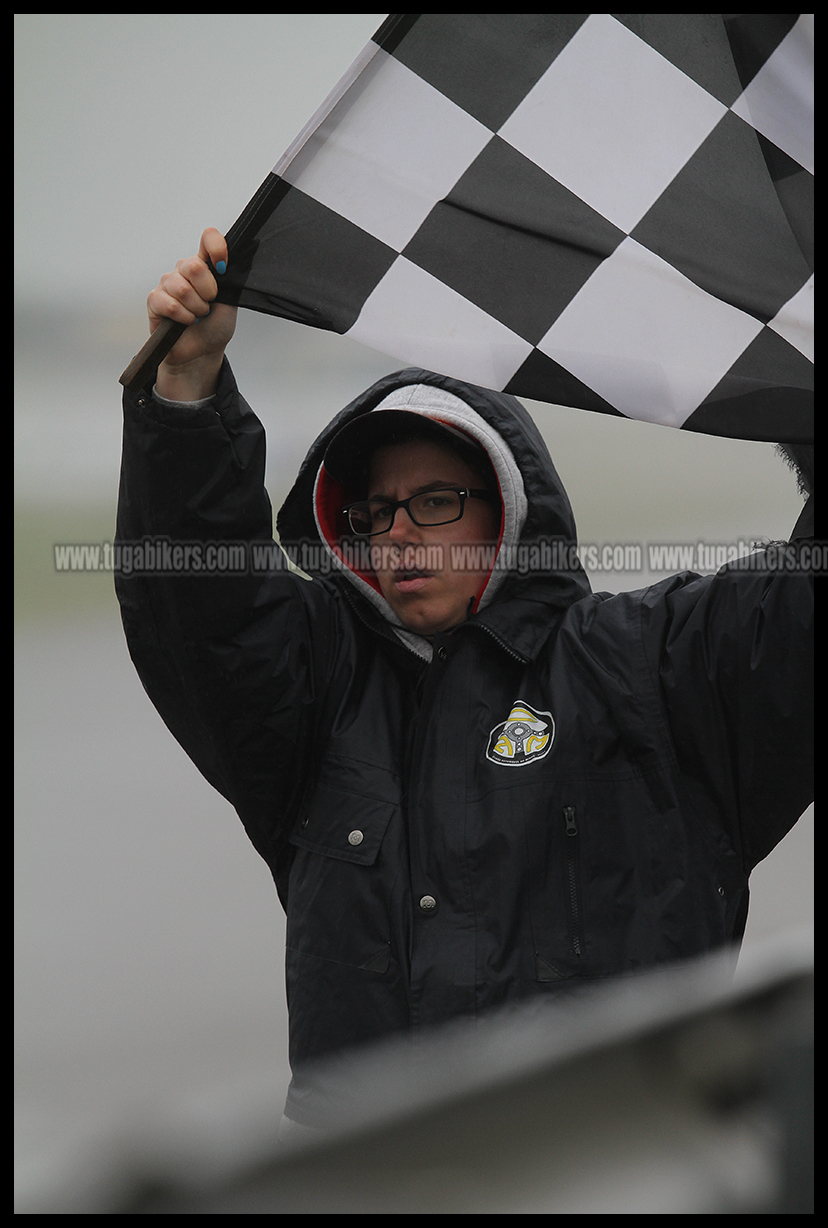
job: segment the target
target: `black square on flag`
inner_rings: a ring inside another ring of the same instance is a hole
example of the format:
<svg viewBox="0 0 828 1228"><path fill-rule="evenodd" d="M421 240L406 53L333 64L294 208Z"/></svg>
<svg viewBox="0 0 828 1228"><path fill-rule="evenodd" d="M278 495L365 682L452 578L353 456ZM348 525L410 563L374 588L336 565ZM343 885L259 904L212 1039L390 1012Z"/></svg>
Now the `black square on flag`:
<svg viewBox="0 0 828 1228"><path fill-rule="evenodd" d="M347 219L295 187L276 181L281 198L278 209L264 216L261 225L237 247L220 284L220 300L343 334L353 325L365 301L397 258L397 252Z"/></svg>
<svg viewBox="0 0 828 1228"><path fill-rule="evenodd" d="M728 111L630 234L634 239L672 265L705 290L767 324L808 279L810 272L772 183L755 129Z"/></svg>
<svg viewBox="0 0 828 1228"><path fill-rule="evenodd" d="M433 209L405 249L404 256L464 296L526 340L536 345L596 268L624 239L624 233L530 160L499 138L494 137L449 192Z"/></svg>
<svg viewBox="0 0 828 1228"><path fill-rule="evenodd" d="M587 18L589 14L556 14L553 22L547 14L489 14L428 14L428 20L415 23L391 54L403 64L493 131L501 126Z"/></svg>
<svg viewBox="0 0 828 1228"><path fill-rule="evenodd" d="M569 406L576 406L618 417L625 416L597 393L553 359L537 350L533 350L505 387L504 391L516 396Z"/></svg>
<svg viewBox="0 0 828 1228"><path fill-rule="evenodd" d="M814 269L814 176L762 134L757 132L757 138L773 184L792 231L809 269Z"/></svg>
<svg viewBox="0 0 828 1228"><path fill-rule="evenodd" d="M683 424L683 429L770 442L778 442L780 405L784 404L787 441L813 441L813 403L814 365L770 327L765 326L699 406Z"/></svg>
<svg viewBox="0 0 828 1228"><path fill-rule="evenodd" d="M750 84L797 22L799 14L764 13L760 14L733 14L723 17L734 60L743 88Z"/></svg>

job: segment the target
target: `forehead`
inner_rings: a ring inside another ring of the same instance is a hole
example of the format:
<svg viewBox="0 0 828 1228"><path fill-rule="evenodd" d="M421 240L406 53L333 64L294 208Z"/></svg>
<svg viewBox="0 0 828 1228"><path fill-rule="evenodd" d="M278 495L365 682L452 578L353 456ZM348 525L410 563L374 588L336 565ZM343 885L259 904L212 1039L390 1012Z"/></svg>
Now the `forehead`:
<svg viewBox="0 0 828 1228"><path fill-rule="evenodd" d="M408 443L379 446L372 454L369 469L369 493L392 494L390 487L421 486L434 481L443 481L453 484L468 484L475 480L474 471L468 463L449 447L431 441L417 440Z"/></svg>

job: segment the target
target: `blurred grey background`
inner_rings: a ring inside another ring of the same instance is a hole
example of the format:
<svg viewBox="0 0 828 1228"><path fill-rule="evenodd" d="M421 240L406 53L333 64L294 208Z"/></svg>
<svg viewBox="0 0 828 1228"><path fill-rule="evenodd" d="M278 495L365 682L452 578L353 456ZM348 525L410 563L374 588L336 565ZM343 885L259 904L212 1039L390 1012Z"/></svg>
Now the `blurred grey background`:
<svg viewBox="0 0 828 1228"><path fill-rule="evenodd" d="M153 711L127 658L110 574L56 574L53 544L112 541L120 454L120 373L146 338L145 295L179 257L193 253L204 226L229 227L275 162L384 19L385 14L23 14L15 16L15 568L16 1182L18 1211L92 1209L120 1154L134 1146L217 1165L260 1145L279 1116L288 1077L282 960L283 918L269 875L227 804L198 776ZM802 506L794 478L768 445L716 439L529 402L570 492L582 543L705 542L719 544L787 536ZM268 487L278 507L309 444L333 413L376 378L402 364L343 339L244 311L230 353L240 385L269 431ZM811 810L755 874L746 947L813 923ZM595 589L638 588L655 576L642 572L591 574Z"/></svg>

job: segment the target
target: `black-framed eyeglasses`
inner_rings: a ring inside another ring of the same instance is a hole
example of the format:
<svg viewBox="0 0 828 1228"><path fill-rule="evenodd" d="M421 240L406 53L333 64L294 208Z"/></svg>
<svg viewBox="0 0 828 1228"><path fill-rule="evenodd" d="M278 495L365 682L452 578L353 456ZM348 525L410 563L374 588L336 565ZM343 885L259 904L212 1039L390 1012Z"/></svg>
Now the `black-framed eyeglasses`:
<svg viewBox="0 0 828 1228"><path fill-rule="evenodd" d="M468 498L479 498L494 503L498 501L491 492L483 489L447 488L426 491L412 496L404 500L396 501L380 498L374 498L353 503L342 509L347 514L350 527L355 534L362 536L373 536L388 532L393 525L398 508L404 508L415 525L425 527L448 524L461 519L464 513L465 503Z"/></svg>

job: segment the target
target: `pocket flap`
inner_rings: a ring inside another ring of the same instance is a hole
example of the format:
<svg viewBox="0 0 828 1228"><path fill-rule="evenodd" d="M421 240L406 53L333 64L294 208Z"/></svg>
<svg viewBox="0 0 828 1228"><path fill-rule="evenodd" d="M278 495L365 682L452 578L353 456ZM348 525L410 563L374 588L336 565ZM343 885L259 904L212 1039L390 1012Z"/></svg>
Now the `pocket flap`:
<svg viewBox="0 0 828 1228"><path fill-rule="evenodd" d="M396 807L393 803L359 795L323 782L316 788L309 811L296 825L289 838L291 844L305 850L357 864L369 865L375 862L384 835Z"/></svg>

